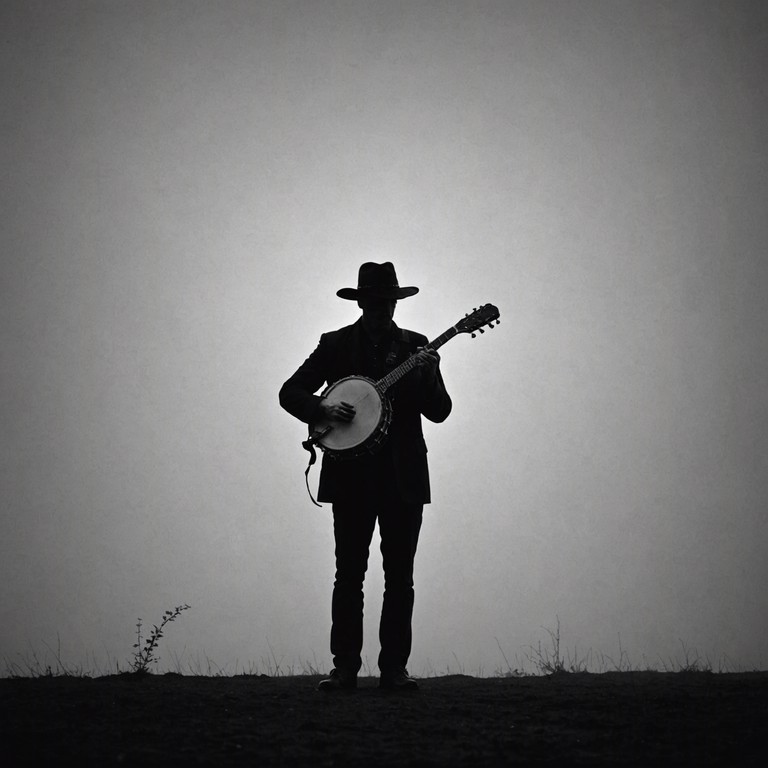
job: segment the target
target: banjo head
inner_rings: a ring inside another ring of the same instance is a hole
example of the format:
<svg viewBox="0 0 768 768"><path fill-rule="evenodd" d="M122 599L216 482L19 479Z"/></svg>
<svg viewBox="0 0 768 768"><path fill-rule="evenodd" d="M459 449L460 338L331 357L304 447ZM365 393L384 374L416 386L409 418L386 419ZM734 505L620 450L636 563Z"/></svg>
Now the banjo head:
<svg viewBox="0 0 768 768"><path fill-rule="evenodd" d="M350 457L369 451L368 444L375 436L385 418L385 404L373 381L362 376L349 376L331 385L322 393L322 397L331 403L347 402L355 407L356 415L350 424L337 421L321 420L312 426L315 430L331 427L330 431L319 440L320 447L330 452L348 452Z"/></svg>

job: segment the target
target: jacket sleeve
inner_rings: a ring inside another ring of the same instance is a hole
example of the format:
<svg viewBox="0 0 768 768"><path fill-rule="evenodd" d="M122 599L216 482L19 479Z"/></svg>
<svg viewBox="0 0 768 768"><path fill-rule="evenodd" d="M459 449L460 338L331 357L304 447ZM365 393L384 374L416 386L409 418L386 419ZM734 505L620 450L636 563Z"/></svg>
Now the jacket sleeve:
<svg viewBox="0 0 768 768"><path fill-rule="evenodd" d="M429 379L423 381L421 387L422 391L421 412L425 418L433 422L439 423L445 420L452 410L452 401L446 390L444 382L438 365L435 375Z"/></svg>
<svg viewBox="0 0 768 768"><path fill-rule="evenodd" d="M419 383L420 409L421 414L430 421L437 423L443 422L449 415L452 409L452 401L446 389L438 363L434 376L428 377L418 369L414 373L421 379ZM427 337L420 334L414 334L417 346L422 347L428 343Z"/></svg>
<svg viewBox="0 0 768 768"><path fill-rule="evenodd" d="M330 345L327 334L323 334L317 347L297 370L282 386L279 393L279 403L289 413L301 421L308 424L316 421L319 416L319 404L322 398L314 393L324 385L328 377L330 355Z"/></svg>

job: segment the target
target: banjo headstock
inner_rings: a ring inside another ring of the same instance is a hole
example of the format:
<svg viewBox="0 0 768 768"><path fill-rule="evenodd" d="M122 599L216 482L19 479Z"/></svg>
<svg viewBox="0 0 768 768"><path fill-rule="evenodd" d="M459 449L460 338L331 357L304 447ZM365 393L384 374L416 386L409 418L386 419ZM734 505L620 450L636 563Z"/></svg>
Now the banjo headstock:
<svg viewBox="0 0 768 768"><path fill-rule="evenodd" d="M465 317L456 324L456 330L461 333L471 333L473 338L476 336L475 331L484 332L483 326L487 325L491 328L494 328L493 321L498 325L500 321L498 308L489 303L474 309L474 311L465 315Z"/></svg>

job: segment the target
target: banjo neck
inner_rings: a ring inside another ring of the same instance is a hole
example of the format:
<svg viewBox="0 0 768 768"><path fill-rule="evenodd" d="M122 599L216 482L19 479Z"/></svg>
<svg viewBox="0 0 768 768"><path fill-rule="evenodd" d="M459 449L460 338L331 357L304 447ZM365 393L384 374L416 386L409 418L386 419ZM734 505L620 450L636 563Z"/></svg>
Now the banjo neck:
<svg viewBox="0 0 768 768"><path fill-rule="evenodd" d="M494 328L493 321L499 322L499 311L497 307L491 304L485 304L468 314L435 339L425 345L424 349L435 351L452 338L460 333L470 333L474 339L477 332L483 333L483 326L487 324L490 328ZM415 354L406 360L381 379L375 383L375 388L382 395L406 374L415 368L417 364Z"/></svg>
<svg viewBox="0 0 768 768"><path fill-rule="evenodd" d="M383 394L385 392L405 375L417 366L416 356L412 355L380 380L375 385L378 391ZM425 350L436 350L460 332L456 326L454 325L424 347Z"/></svg>

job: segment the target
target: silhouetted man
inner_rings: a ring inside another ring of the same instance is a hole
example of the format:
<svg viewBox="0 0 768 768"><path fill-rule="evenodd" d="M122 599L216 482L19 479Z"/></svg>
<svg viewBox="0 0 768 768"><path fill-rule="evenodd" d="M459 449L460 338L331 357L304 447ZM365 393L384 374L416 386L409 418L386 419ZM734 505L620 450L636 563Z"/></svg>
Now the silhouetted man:
<svg viewBox="0 0 768 768"><path fill-rule="evenodd" d="M290 414L310 425L322 419L342 425L352 423L356 414L354 404L345 402L330 403L315 393L325 385L351 375L365 376L377 382L411 355L418 355L418 366L386 391L392 405L392 419L385 442L374 452L346 460L324 454L317 498L333 504L336 568L332 599L331 651L335 666L329 678L320 682L320 690L356 689L363 642L363 585L374 527L378 518L385 583L380 626L380 688L410 691L418 687L406 670L412 642L413 569L424 505L431 501L426 447L421 428L421 415L434 422L443 422L453 407L439 371L439 354L424 348L428 340L424 335L398 328L393 319L397 301L417 294L417 287L399 287L393 264L366 263L360 267L357 288L341 288L336 294L343 299L356 301L363 313L356 323L322 335L317 347L280 389L280 403Z"/></svg>

